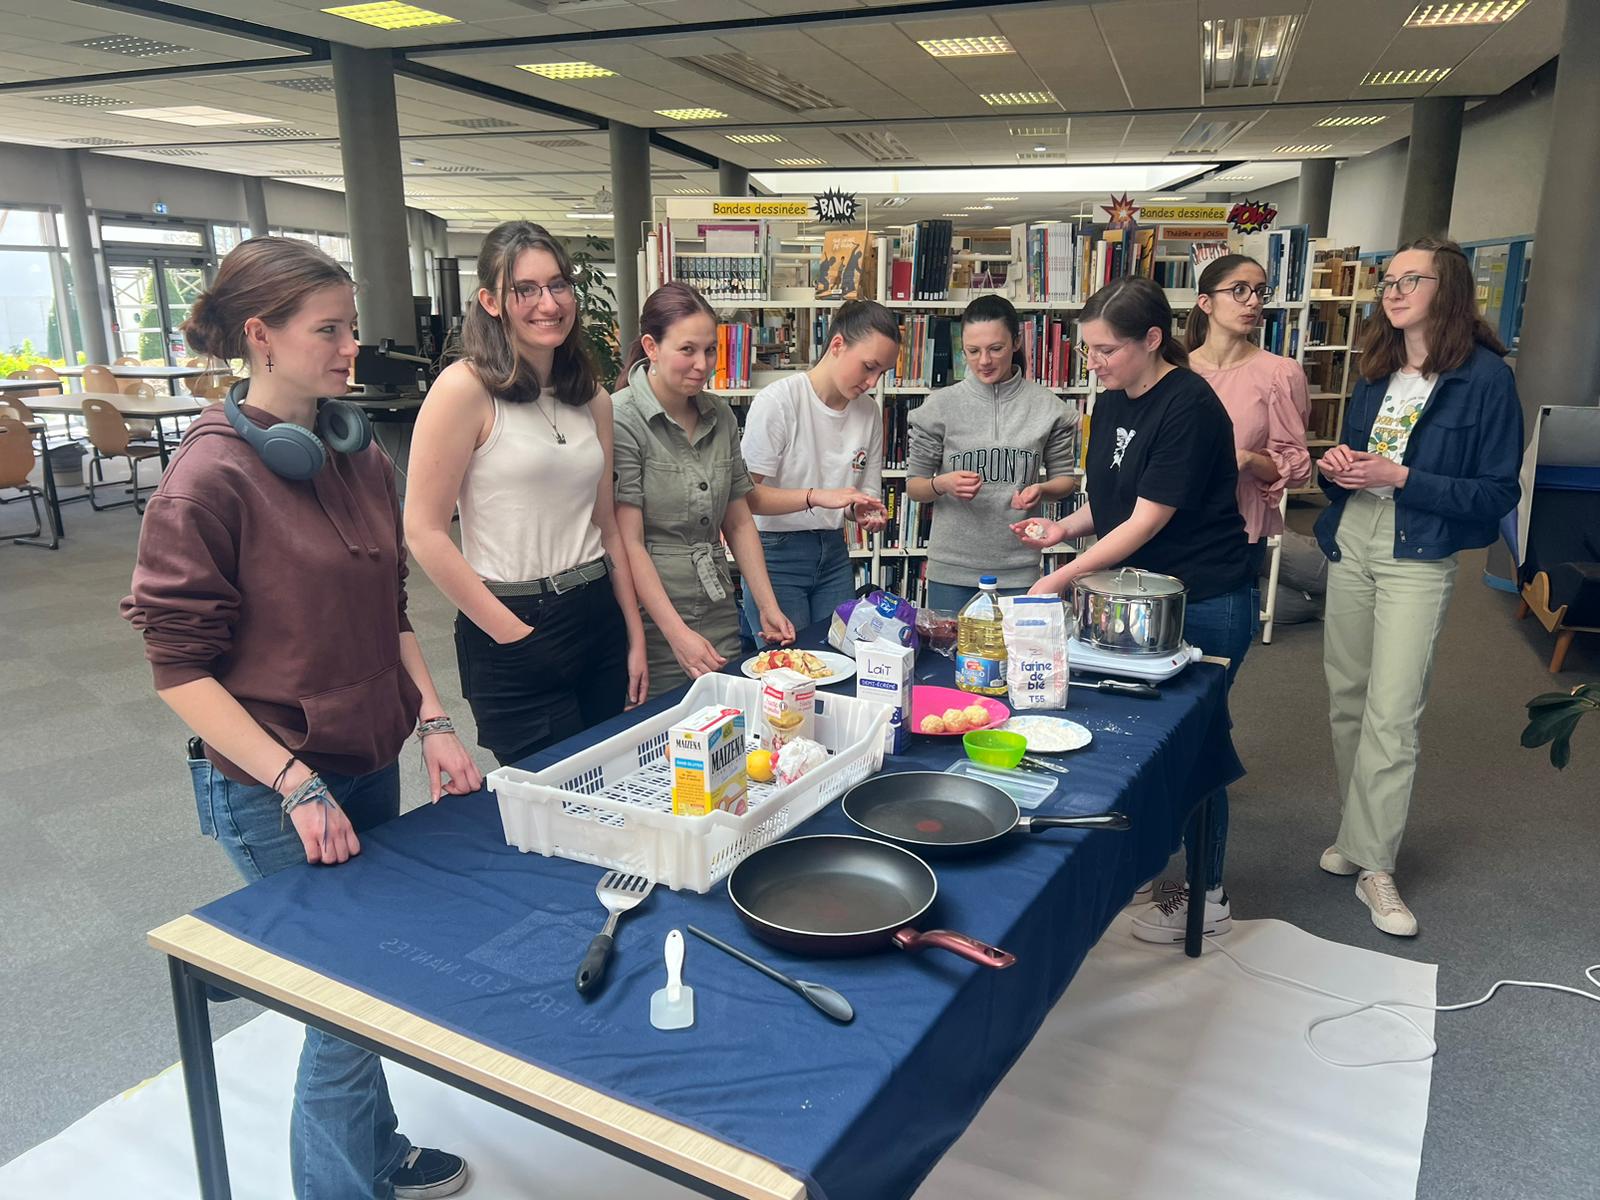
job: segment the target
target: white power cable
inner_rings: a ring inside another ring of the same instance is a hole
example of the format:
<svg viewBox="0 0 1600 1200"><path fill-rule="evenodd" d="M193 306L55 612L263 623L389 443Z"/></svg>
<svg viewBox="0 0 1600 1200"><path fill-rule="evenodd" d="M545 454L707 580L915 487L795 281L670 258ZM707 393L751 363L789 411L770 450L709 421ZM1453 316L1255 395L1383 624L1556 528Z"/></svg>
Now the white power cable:
<svg viewBox="0 0 1600 1200"><path fill-rule="evenodd" d="M1407 1064L1427 1061L1439 1052L1437 1042L1412 1018L1398 1009L1407 1008L1445 1012L1465 1010L1488 1002L1503 987L1523 987L1568 993L1590 1001L1600 1002L1600 963L1585 968L1584 976L1597 991L1542 981L1498 980L1481 998L1451 1005L1429 1005L1400 1000L1363 1001L1246 964L1217 940L1207 940L1206 945L1222 954L1245 974L1353 1005L1351 1011L1313 1019L1305 1028L1304 1038L1309 1049L1320 1060L1332 1066L1354 1068ZM1314 1034L1319 1027L1356 1016L1370 1010L1386 1013L1410 1025L1427 1044L1427 1051L1416 1056L1361 1062L1342 1061L1326 1054L1316 1044Z"/></svg>

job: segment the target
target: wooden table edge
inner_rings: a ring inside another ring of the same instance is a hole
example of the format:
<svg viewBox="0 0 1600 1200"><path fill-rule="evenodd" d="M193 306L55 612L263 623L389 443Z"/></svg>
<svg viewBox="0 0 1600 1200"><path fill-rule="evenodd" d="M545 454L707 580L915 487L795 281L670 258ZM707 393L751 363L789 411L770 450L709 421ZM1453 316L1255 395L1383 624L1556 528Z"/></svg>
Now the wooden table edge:
<svg viewBox="0 0 1600 1200"><path fill-rule="evenodd" d="M806 1187L770 1161L499 1051L260 948L188 914L150 931L148 941L157 950L349 1029L380 1044L429 1063L525 1105L751 1200L805 1200Z"/></svg>

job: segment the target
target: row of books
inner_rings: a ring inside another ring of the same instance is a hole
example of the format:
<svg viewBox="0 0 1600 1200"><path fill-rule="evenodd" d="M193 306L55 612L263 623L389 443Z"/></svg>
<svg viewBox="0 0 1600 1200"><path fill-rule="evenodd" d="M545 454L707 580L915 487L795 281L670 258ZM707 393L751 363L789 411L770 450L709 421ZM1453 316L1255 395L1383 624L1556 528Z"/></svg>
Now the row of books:
<svg viewBox="0 0 1600 1200"><path fill-rule="evenodd" d="M954 250L954 224L948 220L929 220L919 222L901 235L899 254L890 267L891 298L898 300L931 301L949 298L952 257Z"/></svg>
<svg viewBox="0 0 1600 1200"><path fill-rule="evenodd" d="M1059 318L1048 318L1036 315L1023 318L1021 331L1027 376L1053 388L1088 386L1088 364L1076 348L1073 322Z"/></svg>
<svg viewBox="0 0 1600 1200"><path fill-rule="evenodd" d="M1263 349L1282 356L1297 357L1302 332L1299 326L1289 319L1289 311L1278 308L1264 310L1260 330L1260 344Z"/></svg>
<svg viewBox="0 0 1600 1200"><path fill-rule="evenodd" d="M923 396L887 395L883 399L883 466L887 469L904 469L908 466L909 444L909 412L921 404Z"/></svg>
<svg viewBox="0 0 1600 1200"><path fill-rule="evenodd" d="M870 570L863 572L858 568L858 576L864 574L869 583L906 599L919 607L927 607L926 559L922 557L884 559L879 561L877 579L872 579Z"/></svg>
<svg viewBox="0 0 1600 1200"><path fill-rule="evenodd" d="M716 366L710 385L711 390L750 388L754 353L757 342L757 328L749 324L740 322L720 323L717 328L717 353Z"/></svg>
<svg viewBox="0 0 1600 1200"><path fill-rule="evenodd" d="M768 290L767 259L762 255L694 255L674 255L672 262L672 279L690 284L708 300L740 302L766 298Z"/></svg>
<svg viewBox="0 0 1600 1200"><path fill-rule="evenodd" d="M932 316L920 314L902 317L899 355L892 380L895 386L936 388L947 386L964 375L964 354L962 350L958 318ZM958 355L961 359L961 375L954 373Z"/></svg>
<svg viewBox="0 0 1600 1200"><path fill-rule="evenodd" d="M886 509L887 523L880 535L880 546L885 549L925 549L931 534L933 506L921 504L908 496L906 480L901 479L884 480L883 497Z"/></svg>
<svg viewBox="0 0 1600 1200"><path fill-rule="evenodd" d="M1307 226L1298 225L1246 236L1243 240L1243 251L1262 263L1267 275L1267 282L1275 290L1274 303L1297 305L1305 298L1307 287L1307 254L1309 231Z"/></svg>

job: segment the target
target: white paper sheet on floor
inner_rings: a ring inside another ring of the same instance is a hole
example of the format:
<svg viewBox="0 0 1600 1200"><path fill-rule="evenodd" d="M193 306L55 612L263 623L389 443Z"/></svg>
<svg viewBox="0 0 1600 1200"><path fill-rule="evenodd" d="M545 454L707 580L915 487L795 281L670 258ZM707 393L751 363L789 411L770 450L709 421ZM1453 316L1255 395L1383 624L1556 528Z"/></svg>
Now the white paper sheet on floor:
<svg viewBox="0 0 1600 1200"><path fill-rule="evenodd" d="M1029 1048L916 1195L917 1199L1096 1200L1167 1195L1193 1200L1372 1200L1415 1196L1431 1071L1428 1063L1350 1071L1318 1063L1301 1040L1305 1025L1337 1004L1247 977L1218 953L1190 963L1179 951L1132 940L1124 915L1098 945ZM564 1200L687 1200L691 1192L391 1063L390 1089L406 1132L469 1157L474 1173L467 1198L560 1197ZM181 1075L174 1070L101 1106L67 1130L0 1169L0 1200L101 1200L109 1196L191 1200L197 1195ZM300 1039L300 1026L270 1013L221 1038L216 1050L235 1200L281 1200L286 1194L288 1104ZM1323 941L1278 921L1236 922L1227 946L1249 964L1350 995L1434 1003L1435 967ZM1416 1034L1383 1015L1366 1015L1319 1032L1319 1045L1336 1057L1362 1060L1416 1051ZM1409 1010L1431 1032L1434 1014Z"/></svg>

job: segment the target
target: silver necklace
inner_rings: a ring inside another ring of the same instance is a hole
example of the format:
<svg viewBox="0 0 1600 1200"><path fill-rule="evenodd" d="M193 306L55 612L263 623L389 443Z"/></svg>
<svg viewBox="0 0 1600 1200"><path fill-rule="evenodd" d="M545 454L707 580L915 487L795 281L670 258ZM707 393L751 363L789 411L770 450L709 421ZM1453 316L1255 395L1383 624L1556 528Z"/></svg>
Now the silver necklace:
<svg viewBox="0 0 1600 1200"><path fill-rule="evenodd" d="M550 426L555 436L556 444L561 445L567 444L567 438L560 432L552 415L546 413L540 401L536 399L534 403L536 408Z"/></svg>

